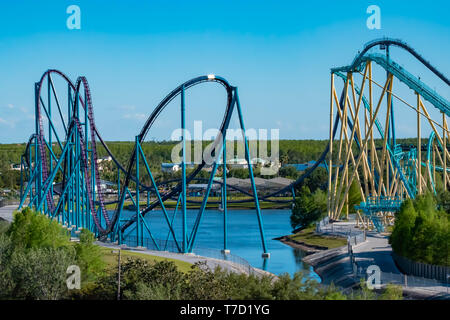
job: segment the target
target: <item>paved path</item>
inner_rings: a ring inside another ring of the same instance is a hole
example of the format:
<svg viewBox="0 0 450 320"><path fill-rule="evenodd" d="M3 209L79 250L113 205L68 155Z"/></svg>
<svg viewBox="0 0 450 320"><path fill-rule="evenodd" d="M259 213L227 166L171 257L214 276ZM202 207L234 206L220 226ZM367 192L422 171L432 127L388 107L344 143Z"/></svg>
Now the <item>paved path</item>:
<svg viewBox="0 0 450 320"><path fill-rule="evenodd" d="M377 265L380 269L382 273L382 283L387 282L393 279L403 281L404 274L397 267L392 256L392 249L388 241L389 236L372 231L366 232L366 241L353 246L354 261L360 273L364 273L370 265ZM304 261L314 266L316 272L320 274L326 284L333 282L343 287L350 287L354 285L353 270L352 263L347 248L342 247L336 249L328 250L305 257ZM448 299L448 287L436 285L434 286L428 283L420 285L408 286L403 285L404 292L413 297L420 298L430 298L440 296ZM335 233L340 231L339 228L352 228L352 222L334 223L334 227L330 225L326 226L326 231Z"/></svg>
<svg viewBox="0 0 450 320"><path fill-rule="evenodd" d="M353 251L357 265L365 270L371 265L375 265L379 266L382 272L387 272L391 273L400 274L401 273L395 264L392 257L392 249L388 241L388 236L379 234L372 232L368 232L366 236L366 241L353 247Z"/></svg>
<svg viewBox="0 0 450 320"><path fill-rule="evenodd" d="M388 241L388 236L378 234L374 232L369 232L367 235L367 241L359 245L355 246L353 250L355 258L356 265L363 270L366 270L369 265L376 265L380 267L382 273L381 280L382 284L384 283L395 282L399 283L404 281L404 274L399 270L394 262L392 255L392 249ZM442 285L431 285L432 281L418 277L409 277L408 286L402 285L404 291L409 293L417 297L427 298L437 296L445 297L448 299L449 288ZM419 279L419 281L415 281L412 279Z"/></svg>
<svg viewBox="0 0 450 320"><path fill-rule="evenodd" d="M229 261L194 255L196 254L186 254L176 253L165 251L159 251L143 249L138 249L130 247L116 245L108 243L97 241L96 244L113 249L117 249L128 250L128 251L142 253L155 256L174 259L187 262L193 264L199 262L206 262L206 265L212 270L219 266L221 269L241 274L247 274L251 271L255 274L260 276L265 275L276 276L268 272L255 268L249 269L248 267Z"/></svg>
<svg viewBox="0 0 450 320"><path fill-rule="evenodd" d="M13 218L13 215L12 215L15 210L17 210L18 206L16 205L7 205L9 206L0 207L0 218L9 222L12 222Z"/></svg>

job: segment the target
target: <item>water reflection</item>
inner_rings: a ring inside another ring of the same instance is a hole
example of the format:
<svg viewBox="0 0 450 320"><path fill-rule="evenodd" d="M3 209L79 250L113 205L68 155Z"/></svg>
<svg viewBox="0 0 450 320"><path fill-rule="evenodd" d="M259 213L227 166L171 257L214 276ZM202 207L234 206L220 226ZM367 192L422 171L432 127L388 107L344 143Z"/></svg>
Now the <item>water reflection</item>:
<svg viewBox="0 0 450 320"><path fill-rule="evenodd" d="M292 248L292 252L296 263L299 270L300 269L309 269L310 267L309 265L302 261L302 260L307 254L306 252L300 249L296 248Z"/></svg>

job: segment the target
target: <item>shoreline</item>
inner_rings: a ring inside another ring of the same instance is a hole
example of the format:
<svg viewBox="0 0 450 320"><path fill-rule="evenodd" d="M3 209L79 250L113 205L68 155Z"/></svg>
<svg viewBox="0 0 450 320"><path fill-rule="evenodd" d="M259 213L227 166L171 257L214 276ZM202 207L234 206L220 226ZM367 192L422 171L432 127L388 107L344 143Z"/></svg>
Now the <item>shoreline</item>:
<svg viewBox="0 0 450 320"><path fill-rule="evenodd" d="M315 273L321 278L321 282L326 285L330 285L332 283L346 289L354 287L357 283L353 281L351 276L353 272L347 250L347 246L343 246L335 248L330 248L322 246L309 244L289 238L290 237L286 235L273 239L279 241L293 248L297 248L305 252L306 254L302 259L302 261L312 267Z"/></svg>
<svg viewBox="0 0 450 320"><path fill-rule="evenodd" d="M329 248L327 247L315 245L308 244L300 241L294 240L285 235L277 238L272 239L277 240L285 244L294 248L301 249L301 250L306 252L308 255L311 254L323 251L329 250Z"/></svg>

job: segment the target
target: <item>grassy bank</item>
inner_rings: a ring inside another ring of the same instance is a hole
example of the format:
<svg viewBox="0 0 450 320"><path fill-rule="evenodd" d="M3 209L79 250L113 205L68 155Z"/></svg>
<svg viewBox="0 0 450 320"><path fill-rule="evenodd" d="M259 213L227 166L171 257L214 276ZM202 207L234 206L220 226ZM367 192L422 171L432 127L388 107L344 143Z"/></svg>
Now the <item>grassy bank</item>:
<svg viewBox="0 0 450 320"><path fill-rule="evenodd" d="M329 249L331 249L343 246L347 244L347 239L342 237L328 236L320 235L315 233L315 227L313 226L294 234L287 237L291 240L294 240L305 244L306 245L326 247Z"/></svg>
<svg viewBox="0 0 450 320"><path fill-rule="evenodd" d="M125 261L129 258L134 259L139 258L143 259L147 261L152 265L158 262L163 261L169 261L175 264L179 271L186 273L191 269L191 264L187 262L179 260L169 258L165 258L137 252L133 252L126 250L121 250L121 257L122 261ZM102 259L107 265L109 269L117 267L117 253L113 253L111 248L100 247L101 249Z"/></svg>

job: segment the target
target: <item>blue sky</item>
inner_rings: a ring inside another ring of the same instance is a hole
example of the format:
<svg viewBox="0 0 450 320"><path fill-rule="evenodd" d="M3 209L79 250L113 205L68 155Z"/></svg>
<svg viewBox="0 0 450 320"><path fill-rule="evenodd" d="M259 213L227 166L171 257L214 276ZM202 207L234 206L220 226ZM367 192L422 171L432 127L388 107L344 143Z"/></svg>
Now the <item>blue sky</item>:
<svg viewBox="0 0 450 320"><path fill-rule="evenodd" d="M330 68L348 64L367 41L384 36L403 39L414 47L446 75L450 75L450 23L448 19L450 5L448 1L225 1L118 1L73 1L2 1L0 7L0 143L24 142L34 129L34 96L33 85L48 68L60 69L74 80L80 75L86 76L92 90L97 125L105 140L133 140L147 117L162 98L179 84L195 76L212 73L223 76L238 88L247 128L280 129L280 139L326 139L328 132L329 87ZM188 127L195 120L203 120L205 128L217 126L223 114L223 93L218 88L198 87L189 94ZM407 56L393 49L392 56L450 100L449 88ZM170 132L179 124L175 117L177 108L175 103L148 137L158 139L170 139ZM66 26L66 8L74 3L81 8L81 30L69 30ZM366 27L367 7L373 3L381 8L381 30L370 30ZM399 120L398 136L411 136L407 117Z"/></svg>

